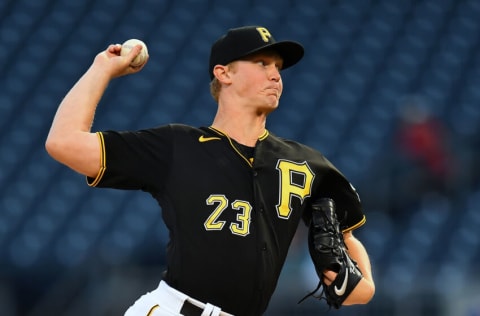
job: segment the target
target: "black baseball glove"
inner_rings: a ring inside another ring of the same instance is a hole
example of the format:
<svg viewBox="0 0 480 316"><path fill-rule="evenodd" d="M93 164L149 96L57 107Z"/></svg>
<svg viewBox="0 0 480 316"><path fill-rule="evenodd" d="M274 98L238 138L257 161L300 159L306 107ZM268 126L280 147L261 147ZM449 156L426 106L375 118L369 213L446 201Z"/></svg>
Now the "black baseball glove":
<svg viewBox="0 0 480 316"><path fill-rule="evenodd" d="M331 199L323 198L312 204L312 219L309 228L308 240L309 252L320 280L316 289L312 292L306 295L299 303L311 296L320 299L325 298L329 306L338 309L360 281L362 278L362 274L354 260L352 260L348 254L347 250L336 214L334 201ZM324 281L324 273L327 269L337 273L336 279L328 286ZM321 286L323 290L319 296L313 295L318 291Z"/></svg>

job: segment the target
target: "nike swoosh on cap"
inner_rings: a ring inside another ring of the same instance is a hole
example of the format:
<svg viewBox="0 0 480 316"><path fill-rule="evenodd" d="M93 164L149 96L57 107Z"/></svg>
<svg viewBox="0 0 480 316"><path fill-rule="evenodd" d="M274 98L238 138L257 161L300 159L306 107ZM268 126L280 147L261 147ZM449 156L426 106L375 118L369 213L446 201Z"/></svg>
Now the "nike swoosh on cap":
<svg viewBox="0 0 480 316"><path fill-rule="evenodd" d="M201 135L198 139L199 142L205 142L215 140L221 140L221 138L219 137L206 137L203 135Z"/></svg>

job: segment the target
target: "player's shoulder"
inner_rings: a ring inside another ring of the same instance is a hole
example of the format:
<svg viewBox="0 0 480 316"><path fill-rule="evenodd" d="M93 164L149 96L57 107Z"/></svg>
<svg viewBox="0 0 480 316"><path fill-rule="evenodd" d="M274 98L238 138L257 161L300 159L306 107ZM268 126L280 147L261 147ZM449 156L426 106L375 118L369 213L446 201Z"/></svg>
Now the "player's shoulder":
<svg viewBox="0 0 480 316"><path fill-rule="evenodd" d="M171 136L193 135L191 134L199 135L205 132L204 128L195 127L190 125L179 123L172 123L164 125L163 125L151 128L150 131L152 131L156 133L162 133L167 132L171 134Z"/></svg>
<svg viewBox="0 0 480 316"><path fill-rule="evenodd" d="M295 140L279 136L269 131L269 134L265 141L275 145L275 146L279 146L288 149L289 151L300 152L304 154L310 154L316 156L323 156L323 154L320 150Z"/></svg>
<svg viewBox="0 0 480 316"><path fill-rule="evenodd" d="M181 123L170 123L168 124L156 127L156 129L169 129L174 132L180 132L189 133L193 131L199 131L200 129L196 127L189 125Z"/></svg>

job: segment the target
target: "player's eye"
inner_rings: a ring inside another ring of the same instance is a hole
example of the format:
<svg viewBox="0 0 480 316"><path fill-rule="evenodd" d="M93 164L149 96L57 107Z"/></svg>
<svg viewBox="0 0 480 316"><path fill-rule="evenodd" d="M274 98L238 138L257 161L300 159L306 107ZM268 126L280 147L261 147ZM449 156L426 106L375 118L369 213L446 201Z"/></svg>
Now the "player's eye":
<svg viewBox="0 0 480 316"><path fill-rule="evenodd" d="M281 70L283 66L283 62L281 59L267 58L261 58L253 60L253 62L262 67L266 67L273 66L279 71Z"/></svg>

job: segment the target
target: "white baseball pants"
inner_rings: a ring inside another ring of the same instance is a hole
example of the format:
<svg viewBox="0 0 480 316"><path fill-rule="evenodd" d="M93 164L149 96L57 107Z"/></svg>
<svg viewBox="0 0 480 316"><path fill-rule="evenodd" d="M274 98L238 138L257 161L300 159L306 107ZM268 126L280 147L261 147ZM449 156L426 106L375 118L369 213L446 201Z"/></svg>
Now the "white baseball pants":
<svg viewBox="0 0 480 316"><path fill-rule="evenodd" d="M234 316L232 315L221 311L221 308L208 303L206 304L194 299L183 293L171 287L166 282L162 281L156 289L141 296L126 312L123 316L194 316L192 315L185 315L181 313L186 304L193 305L197 307L199 311L198 316Z"/></svg>

